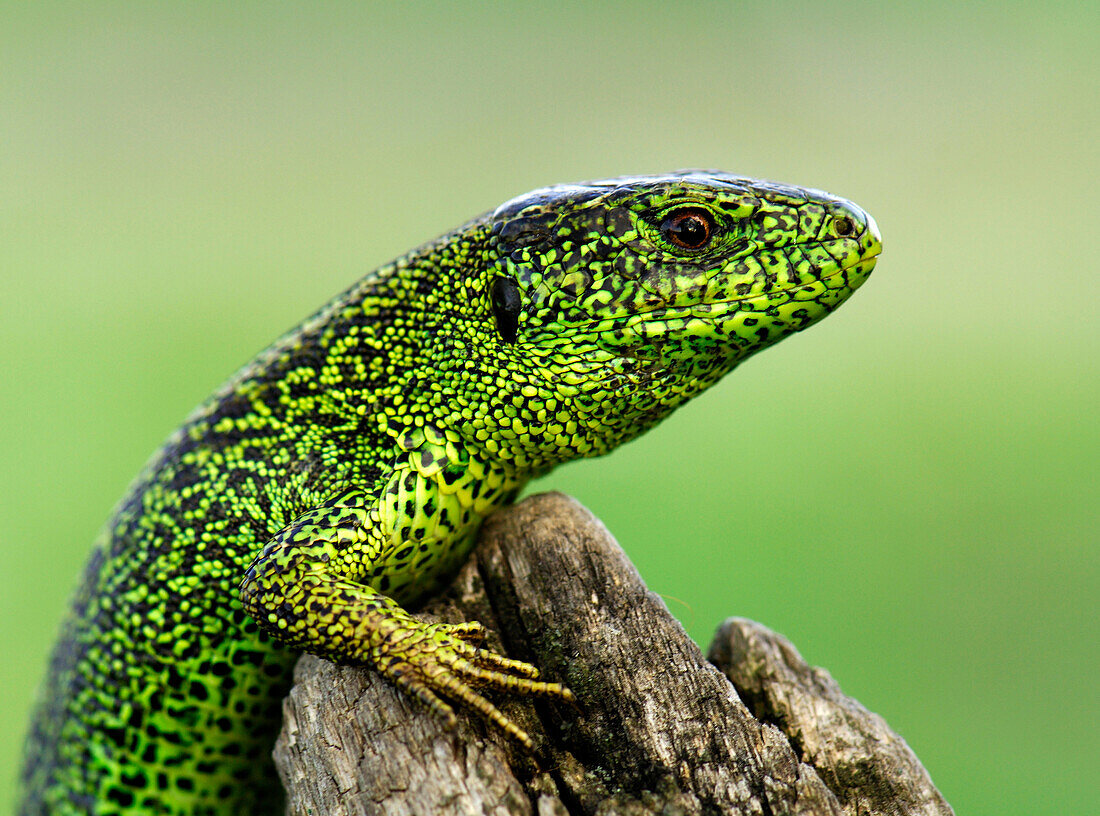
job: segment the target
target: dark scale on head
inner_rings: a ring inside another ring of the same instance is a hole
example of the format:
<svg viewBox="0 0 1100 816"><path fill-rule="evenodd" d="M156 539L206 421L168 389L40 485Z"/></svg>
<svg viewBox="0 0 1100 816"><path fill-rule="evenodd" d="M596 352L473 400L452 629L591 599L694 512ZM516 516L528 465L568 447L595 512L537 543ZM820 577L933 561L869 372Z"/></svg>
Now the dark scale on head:
<svg viewBox="0 0 1100 816"><path fill-rule="evenodd" d="M688 173L551 187L522 197L364 278L257 357L193 414L150 463L108 524L71 609L29 739L21 814L89 812L207 814L276 812L281 793L269 758L298 646L341 662L373 663L444 717L452 716L422 666L430 660L478 660L500 689L569 699L562 687L530 680L532 669L469 651L477 630L423 624L398 607L438 590L462 563L484 517L516 496L529 479L568 459L602 454L641 433L752 354L821 319L865 281L881 248L873 221L854 205L818 192L718 174ZM488 717L496 710L472 690L462 701ZM525 742L527 735L504 718L509 734ZM392 651L415 640L418 652Z"/></svg>

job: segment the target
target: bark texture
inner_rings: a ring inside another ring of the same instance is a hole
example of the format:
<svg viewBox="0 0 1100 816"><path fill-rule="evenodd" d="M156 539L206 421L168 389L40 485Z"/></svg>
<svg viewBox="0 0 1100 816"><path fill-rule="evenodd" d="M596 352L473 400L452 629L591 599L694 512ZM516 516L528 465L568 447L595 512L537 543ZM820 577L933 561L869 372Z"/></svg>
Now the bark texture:
<svg viewBox="0 0 1100 816"><path fill-rule="evenodd" d="M284 704L284 725L274 756L287 792L287 814L540 814L743 814L808 816L941 815L953 814L905 743L878 717L844 695L826 672L806 665L788 641L750 621L730 618L718 631L707 660L656 595L652 594L604 526L572 498L544 493L493 517L485 526L479 547L448 593L425 610L425 615L448 621L479 620L497 635L492 647L539 666L545 678L565 682L580 700L578 708L516 699L499 701L503 710L533 736L539 748L532 757L477 718L464 713L453 731L370 671L304 656L297 666L294 687Z"/></svg>

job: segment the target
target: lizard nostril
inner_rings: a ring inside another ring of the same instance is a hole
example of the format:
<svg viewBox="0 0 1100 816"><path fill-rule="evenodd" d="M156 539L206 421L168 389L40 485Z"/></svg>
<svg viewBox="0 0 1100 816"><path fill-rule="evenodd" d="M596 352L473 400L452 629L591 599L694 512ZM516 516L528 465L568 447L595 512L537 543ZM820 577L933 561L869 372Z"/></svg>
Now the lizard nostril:
<svg viewBox="0 0 1100 816"><path fill-rule="evenodd" d="M846 216L836 216L833 220L833 229L836 235L840 237L846 237L852 235L855 231L855 225L852 219Z"/></svg>

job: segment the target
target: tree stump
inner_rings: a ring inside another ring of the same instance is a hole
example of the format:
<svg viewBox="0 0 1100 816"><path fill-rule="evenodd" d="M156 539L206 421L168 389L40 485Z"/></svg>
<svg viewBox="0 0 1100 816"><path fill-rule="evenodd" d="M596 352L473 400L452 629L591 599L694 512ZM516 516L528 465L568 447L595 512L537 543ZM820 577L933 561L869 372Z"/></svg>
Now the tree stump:
<svg viewBox="0 0 1100 816"><path fill-rule="evenodd" d="M707 659L642 579L602 524L572 498L544 493L496 515L485 524L479 546L448 592L424 610L425 617L445 621L478 620L490 628L493 648L539 666L545 678L566 683L578 697L578 707L520 699L498 700L502 710L530 733L538 748L532 756L481 720L460 710L458 727L448 732L437 718L368 670L304 656L296 666L295 685L284 704L284 726L274 752L291 815L428 814L733 814L851 816L953 813L906 744L878 717L844 695L826 671L807 666L789 642L752 621L730 618L719 628Z"/></svg>

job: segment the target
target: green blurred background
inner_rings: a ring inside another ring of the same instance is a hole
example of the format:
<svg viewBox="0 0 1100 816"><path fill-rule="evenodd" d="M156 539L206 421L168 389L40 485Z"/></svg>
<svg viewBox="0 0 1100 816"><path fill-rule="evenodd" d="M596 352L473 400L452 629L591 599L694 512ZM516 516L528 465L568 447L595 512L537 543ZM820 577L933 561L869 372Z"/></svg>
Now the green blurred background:
<svg viewBox="0 0 1100 816"><path fill-rule="evenodd" d="M838 315L754 360L650 434L607 459L567 465L534 487L570 491L599 514L701 644L725 615L750 616L781 632L906 737L960 815L1093 813L1097 800L1098 541L1098 265L1094 239L1100 219L1100 4L764 3L535 5L13 4L0 5L0 452L0 632L0 811L10 802L26 715L63 607L98 526L158 442L237 365L367 270L509 197L552 182L708 166L823 188L854 199L877 217L887 248L872 279Z"/></svg>

